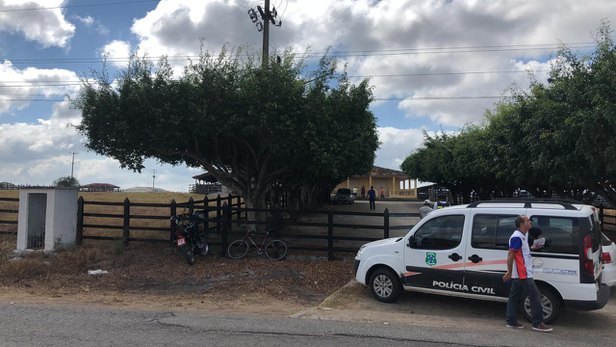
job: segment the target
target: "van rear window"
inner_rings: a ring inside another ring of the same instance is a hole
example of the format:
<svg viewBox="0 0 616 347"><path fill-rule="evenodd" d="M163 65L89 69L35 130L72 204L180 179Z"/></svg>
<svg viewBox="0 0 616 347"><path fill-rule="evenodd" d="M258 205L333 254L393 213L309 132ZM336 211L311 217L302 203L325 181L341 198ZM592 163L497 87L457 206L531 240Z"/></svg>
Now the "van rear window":
<svg viewBox="0 0 616 347"><path fill-rule="evenodd" d="M539 251L543 252L560 253L578 254L584 235L591 231L591 226L588 218L578 218L547 216L536 215L530 217L533 223L533 227L529 232L529 241L531 245L535 238L541 237L545 237L545 246Z"/></svg>
<svg viewBox="0 0 616 347"><path fill-rule="evenodd" d="M528 236L529 244L532 244L535 239L543 236L546 240L545 246L539 252L579 254L579 248L582 242L583 236L592 230L591 221L587 218L577 218L549 216L540 216L536 215L530 217L533 223L533 227L529 231ZM518 215L483 215L479 214L474 217L473 224L471 242L473 248L494 249L501 249L506 250L508 247L508 240L515 229L515 219Z"/></svg>

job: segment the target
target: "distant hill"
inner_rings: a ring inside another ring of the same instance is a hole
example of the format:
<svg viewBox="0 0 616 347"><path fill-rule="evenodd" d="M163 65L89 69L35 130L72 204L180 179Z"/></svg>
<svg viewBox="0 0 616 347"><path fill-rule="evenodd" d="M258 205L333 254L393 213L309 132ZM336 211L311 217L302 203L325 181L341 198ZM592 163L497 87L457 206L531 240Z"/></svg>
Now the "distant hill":
<svg viewBox="0 0 616 347"><path fill-rule="evenodd" d="M125 189L124 192L131 192L135 193L135 192L139 193L140 192L145 193L149 193L156 192L154 193L162 192L166 192L168 191L161 188L143 187L133 187L131 188Z"/></svg>

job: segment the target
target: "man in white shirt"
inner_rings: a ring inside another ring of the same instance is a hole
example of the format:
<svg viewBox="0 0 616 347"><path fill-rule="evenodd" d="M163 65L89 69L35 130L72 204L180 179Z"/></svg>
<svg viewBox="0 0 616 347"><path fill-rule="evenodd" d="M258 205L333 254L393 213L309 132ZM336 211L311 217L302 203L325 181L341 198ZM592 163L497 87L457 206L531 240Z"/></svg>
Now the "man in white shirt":
<svg viewBox="0 0 616 347"><path fill-rule="evenodd" d="M517 321L516 313L525 292L527 294L531 304L532 330L543 332L550 332L554 329L543 324L543 307L541 303L541 296L533 279L533 270L532 259L528 242L527 234L532 225L530 218L524 215L521 215L516 218L515 223L517 230L514 231L509 240L509 249L507 259L507 271L503 277L503 281L507 282L511 280L511 287L506 310L506 327L521 329L525 327Z"/></svg>

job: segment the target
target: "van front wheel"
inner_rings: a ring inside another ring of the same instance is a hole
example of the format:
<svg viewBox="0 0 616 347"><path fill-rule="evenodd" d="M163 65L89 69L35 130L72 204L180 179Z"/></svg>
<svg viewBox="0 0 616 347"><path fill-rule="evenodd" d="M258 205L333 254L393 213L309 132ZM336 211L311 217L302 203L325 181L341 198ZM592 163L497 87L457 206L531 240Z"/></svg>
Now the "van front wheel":
<svg viewBox="0 0 616 347"><path fill-rule="evenodd" d="M399 277L392 271L386 268L379 268L372 273L369 280L369 284L372 294L377 300L388 303L395 302L399 297L401 295L402 289Z"/></svg>
<svg viewBox="0 0 616 347"><path fill-rule="evenodd" d="M561 313L562 309L562 304L559 298L552 290L540 287L539 286L539 290L543 312L543 320L545 324L550 324L557 320ZM527 295L524 299L522 306L523 306L523 312L525 317L528 321L532 321L532 317L530 300Z"/></svg>

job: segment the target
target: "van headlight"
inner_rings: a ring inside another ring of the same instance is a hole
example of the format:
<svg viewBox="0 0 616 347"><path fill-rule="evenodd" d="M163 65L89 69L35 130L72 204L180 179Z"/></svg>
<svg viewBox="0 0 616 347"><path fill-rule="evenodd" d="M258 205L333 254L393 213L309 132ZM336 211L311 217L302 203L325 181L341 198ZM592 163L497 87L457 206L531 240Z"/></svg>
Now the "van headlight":
<svg viewBox="0 0 616 347"><path fill-rule="evenodd" d="M366 245L362 245L358 251L356 255L356 258L360 258L366 247Z"/></svg>

